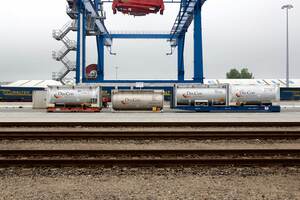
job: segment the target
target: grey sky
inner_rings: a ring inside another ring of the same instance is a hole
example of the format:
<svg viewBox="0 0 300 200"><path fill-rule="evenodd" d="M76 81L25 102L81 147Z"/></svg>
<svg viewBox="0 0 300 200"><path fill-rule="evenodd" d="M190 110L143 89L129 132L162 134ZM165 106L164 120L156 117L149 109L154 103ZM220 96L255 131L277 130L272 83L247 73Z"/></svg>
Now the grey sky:
<svg viewBox="0 0 300 200"><path fill-rule="evenodd" d="M285 13L279 8L286 3L292 3L295 7L290 13L291 68L290 72L291 78L300 78L300 26L299 22L300 16L300 1L292 0L208 0L203 8L204 73L206 78L224 78L227 71L232 67L247 67L254 73L256 78L285 78ZM63 45L52 38L52 30L63 26L69 19L65 12L66 1L62 0L41 1L37 0L28 0L26 1L3 1L0 10L0 22L1 26L0 33L0 80L37 79L51 79L51 72L61 70L62 64L51 59L51 51L60 49ZM172 56L165 55L169 50L169 44L164 40L114 40L113 50L118 56L109 56L106 52L105 73L107 79L115 79L115 67L119 66L119 78L123 79L128 78L137 79L150 78L176 78L177 59L176 54ZM106 24L109 30L125 31L130 30L144 31L149 30L154 31L158 30L165 31L170 30L178 10L178 6L168 4L164 15L149 15L145 17L134 17L121 14L112 15L111 4L106 4L107 19ZM187 36L185 54L186 78L192 78L193 49L192 44L192 25ZM95 38L88 38L88 63L96 63ZM69 59L75 59L74 54L70 54ZM71 33L70 37L75 39L75 34Z"/></svg>

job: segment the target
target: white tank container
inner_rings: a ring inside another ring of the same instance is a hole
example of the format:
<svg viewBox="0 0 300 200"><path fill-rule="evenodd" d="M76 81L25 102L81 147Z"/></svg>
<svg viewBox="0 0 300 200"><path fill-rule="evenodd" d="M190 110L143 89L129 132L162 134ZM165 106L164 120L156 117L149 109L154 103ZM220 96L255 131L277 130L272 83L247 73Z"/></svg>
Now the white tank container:
<svg viewBox="0 0 300 200"><path fill-rule="evenodd" d="M112 104L112 108L115 110L151 110L155 108L163 109L164 101L164 91L162 90L113 90L112 93L111 100Z"/></svg>
<svg viewBox="0 0 300 200"><path fill-rule="evenodd" d="M98 87L84 86L49 86L47 90L47 103L49 108L49 106L62 105L89 105L95 107L100 106L100 88Z"/></svg>
<svg viewBox="0 0 300 200"><path fill-rule="evenodd" d="M279 86L263 85L229 85L229 99L230 105L242 105L240 104L249 105L270 104L274 102L276 102L280 101L280 90Z"/></svg>
<svg viewBox="0 0 300 200"><path fill-rule="evenodd" d="M175 88L176 98L177 105L194 105L195 101L199 100L201 101L205 101L207 100L209 104L216 104L221 105L226 104L226 89L224 88L203 88L197 87L199 88Z"/></svg>

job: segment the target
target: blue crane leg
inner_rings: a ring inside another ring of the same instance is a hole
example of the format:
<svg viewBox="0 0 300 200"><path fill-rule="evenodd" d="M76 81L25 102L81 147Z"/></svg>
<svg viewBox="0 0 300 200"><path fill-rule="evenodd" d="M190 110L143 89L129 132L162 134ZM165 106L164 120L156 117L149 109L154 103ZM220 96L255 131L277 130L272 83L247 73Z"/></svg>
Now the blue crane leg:
<svg viewBox="0 0 300 200"><path fill-rule="evenodd" d="M98 35L96 36L97 50L97 56L98 54L97 60L98 58L97 65L97 82L103 82L104 78L104 36L100 35ZM96 9L94 10L98 11L98 7L101 0L94 0L94 6Z"/></svg>
<svg viewBox="0 0 300 200"><path fill-rule="evenodd" d="M181 35L180 35L177 40L178 42L178 82L184 82L184 77L185 73L184 68L184 50L185 38L185 34Z"/></svg>
<svg viewBox="0 0 300 200"><path fill-rule="evenodd" d="M194 17L194 81L199 83L203 83L203 52L202 35L202 31L201 12L201 6L199 5L197 5L195 10Z"/></svg>
<svg viewBox="0 0 300 200"><path fill-rule="evenodd" d="M102 36L96 36L97 42L98 59L97 79L100 83L101 82L104 80L104 37Z"/></svg>
<svg viewBox="0 0 300 200"><path fill-rule="evenodd" d="M81 29L82 27L82 32L83 34L81 35L82 39L82 67L81 65L82 73L82 82L86 81L86 34L87 36L86 31L86 11L84 10L83 14L83 18L82 18L83 20L82 25Z"/></svg>
<svg viewBox="0 0 300 200"><path fill-rule="evenodd" d="M80 15L81 14L77 15L77 43L76 60L76 84L80 83L80 75L81 59L81 42L80 44L81 38L81 28L80 26L81 22ZM81 10L81 2L79 1L77 1L77 6L78 10Z"/></svg>

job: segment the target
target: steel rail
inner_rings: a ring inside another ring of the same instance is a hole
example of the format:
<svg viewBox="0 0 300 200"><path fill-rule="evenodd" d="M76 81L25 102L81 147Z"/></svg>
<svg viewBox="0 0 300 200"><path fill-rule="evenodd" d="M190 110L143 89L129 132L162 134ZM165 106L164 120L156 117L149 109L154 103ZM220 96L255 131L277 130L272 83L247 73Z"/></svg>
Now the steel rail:
<svg viewBox="0 0 300 200"><path fill-rule="evenodd" d="M0 128L7 127L300 127L300 122L0 122Z"/></svg>
<svg viewBox="0 0 300 200"><path fill-rule="evenodd" d="M0 131L0 139L7 139L11 140L24 139L30 140L31 139L142 139L146 138L157 139L220 139L249 139L253 138L258 139L300 139L300 130L292 131L294 130L283 130L265 131L261 130L255 131L248 131L230 130L226 131L214 130L205 130L185 131L181 130L177 131L176 130L170 131L146 131L148 130L140 131L123 130L117 131L109 131L93 130L89 131L81 130L69 130L65 131L47 130L26 130L22 131L16 130L12 130Z"/></svg>
<svg viewBox="0 0 300 200"><path fill-rule="evenodd" d="M206 155L215 156L240 156L238 155L247 156L258 156L273 155L277 156L279 155L292 156L292 155L300 157L300 149L272 149L269 148L265 149L136 149L130 149L122 150L124 149L116 150L85 150L81 149L77 150L55 150L51 149L47 150L43 149L44 150L0 150L0 154L2 157L9 156L47 156L52 156L56 155L60 156L62 155L75 156L95 156L99 155L112 156L122 156L126 155L135 156L167 156L171 155L182 156L208 156Z"/></svg>
<svg viewBox="0 0 300 200"><path fill-rule="evenodd" d="M150 166L161 165L275 165L300 165L300 149L230 149L210 149L205 150L0 150L0 166L23 165L73 165L93 165L97 164L106 165L124 165L137 166L152 165ZM94 156L99 154L109 156L119 156L122 158L97 158L86 158L86 156ZM66 157L58 158L57 157L51 158L51 156L61 156L65 155L72 156L85 156L82 158ZM124 158L124 155L129 155L133 158ZM23 156L19 159L11 156ZM196 159L190 156L201 156ZM221 156L223 157L208 157L211 156ZM135 156L147 156L140 158ZM161 158L157 156L168 156ZM42 158L36 158L36 156L40 156ZM23 158L29 155L29 158Z"/></svg>
<svg viewBox="0 0 300 200"><path fill-rule="evenodd" d="M71 166L80 166L103 165L114 165L139 166L160 166L181 165L185 166L194 165L204 165L208 166L215 165L220 165L251 166L265 166L274 165L293 166L300 165L300 159L288 158L280 158L272 159L268 158L256 159L248 159L244 158L242 159L165 159L157 160L149 159L145 160L141 159L137 160L125 159L118 159L114 160L106 159L82 159L78 160L74 159L56 159L48 160L28 159L24 160L16 159L0 159L0 166L13 166L17 165L28 166L62 166L66 165Z"/></svg>

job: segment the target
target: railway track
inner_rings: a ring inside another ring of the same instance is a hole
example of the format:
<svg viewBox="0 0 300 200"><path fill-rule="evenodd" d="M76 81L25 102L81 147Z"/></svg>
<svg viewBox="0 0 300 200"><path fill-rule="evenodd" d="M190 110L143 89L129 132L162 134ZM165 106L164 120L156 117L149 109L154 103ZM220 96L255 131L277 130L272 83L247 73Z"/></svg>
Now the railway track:
<svg viewBox="0 0 300 200"><path fill-rule="evenodd" d="M16 140L19 139L26 140L37 139L41 140L44 139L146 139L187 139L300 139L300 131L246 131L231 131L233 130L225 131L220 130L210 131L199 131L0 131L0 139Z"/></svg>
<svg viewBox="0 0 300 200"><path fill-rule="evenodd" d="M300 127L300 122L0 122L0 127L188 127L244 127Z"/></svg>
<svg viewBox="0 0 300 200"><path fill-rule="evenodd" d="M151 139L155 138L166 139L192 138L238 139L249 138L282 139L300 139L300 123L289 123L285 122L271 123L254 123L250 122L244 123L231 122L227 123L220 122L214 123L195 123L191 122L185 123L176 122L146 123L80 123L26 123L19 122L17 123L0 123L0 139L8 139L12 140L17 139L80 139L95 138L104 139L109 138L121 139L126 138L135 139L144 138ZM126 149L120 150L53 150L0 150L0 165L4 166L19 165L72 165L92 165L96 164L105 165L121 165L140 166L149 165L153 166L170 165L278 165L300 165L300 149L265 149L263 147L256 149L201 149L141 150L130 150Z"/></svg>
<svg viewBox="0 0 300 200"><path fill-rule="evenodd" d="M0 166L23 165L28 165L32 166L37 165L92 165L96 164L105 165L119 165L140 166L155 165L159 166L164 165L277 165L291 166L300 165L300 149L214 149L198 150L200 149L180 150L175 150L0 150Z"/></svg>
<svg viewBox="0 0 300 200"><path fill-rule="evenodd" d="M129 139L141 139L145 138L152 139L156 138L159 139L245 139L249 138L262 139L300 139L300 123L289 123L285 122L275 123L249 123L251 122L243 123L230 122L226 123L219 122L215 123L193 123L195 122L179 123L164 122L158 123L76 123L51 123L47 122L35 123L20 122L18 123L0 123L0 139L85 139Z"/></svg>

